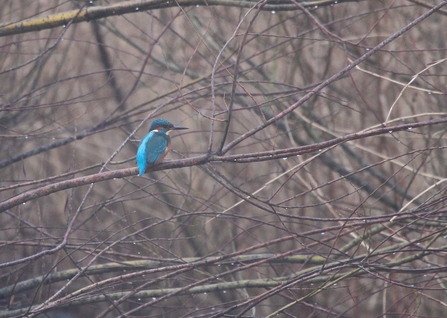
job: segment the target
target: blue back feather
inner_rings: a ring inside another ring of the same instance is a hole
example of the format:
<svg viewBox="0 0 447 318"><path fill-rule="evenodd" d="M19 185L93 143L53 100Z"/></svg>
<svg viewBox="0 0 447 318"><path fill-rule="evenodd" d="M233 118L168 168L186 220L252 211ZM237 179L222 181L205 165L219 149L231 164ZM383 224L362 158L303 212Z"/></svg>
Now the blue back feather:
<svg viewBox="0 0 447 318"><path fill-rule="evenodd" d="M139 146L136 157L136 161L139 168L139 176L143 175L146 169L148 164L152 164L156 163L163 155L168 146L168 144L170 141L170 137L162 132L150 131L148 135L142 140ZM153 125L152 122L151 129Z"/></svg>

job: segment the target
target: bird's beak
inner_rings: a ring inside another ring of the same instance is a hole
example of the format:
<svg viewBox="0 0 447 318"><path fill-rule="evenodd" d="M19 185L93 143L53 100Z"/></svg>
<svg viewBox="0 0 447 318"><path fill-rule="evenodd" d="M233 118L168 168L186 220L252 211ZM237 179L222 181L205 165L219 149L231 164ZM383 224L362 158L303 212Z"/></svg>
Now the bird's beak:
<svg viewBox="0 0 447 318"><path fill-rule="evenodd" d="M178 130L189 129L189 128L181 126L175 126L170 129L174 130Z"/></svg>

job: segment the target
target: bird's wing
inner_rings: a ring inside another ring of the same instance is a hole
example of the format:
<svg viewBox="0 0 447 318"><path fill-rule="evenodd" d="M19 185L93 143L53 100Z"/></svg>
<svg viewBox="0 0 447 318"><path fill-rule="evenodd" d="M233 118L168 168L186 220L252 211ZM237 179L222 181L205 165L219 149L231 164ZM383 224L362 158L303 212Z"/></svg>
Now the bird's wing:
<svg viewBox="0 0 447 318"><path fill-rule="evenodd" d="M141 141L137 151L136 157L136 161L139 169L139 175L141 176L143 175L145 171L147 166L146 153L146 148L147 140L151 137L149 133L145 138Z"/></svg>
<svg viewBox="0 0 447 318"><path fill-rule="evenodd" d="M169 144L169 137L163 134L158 134L154 132L150 132L141 142L138 149L136 157L136 161L139 168L139 174L140 176L144 174L148 164L154 164L163 159L167 152Z"/></svg>
<svg viewBox="0 0 447 318"><path fill-rule="evenodd" d="M157 162L160 158L164 157L165 152L166 148L167 150L169 137L162 134L153 134L153 136L147 140L146 145L146 156L147 162L152 164Z"/></svg>

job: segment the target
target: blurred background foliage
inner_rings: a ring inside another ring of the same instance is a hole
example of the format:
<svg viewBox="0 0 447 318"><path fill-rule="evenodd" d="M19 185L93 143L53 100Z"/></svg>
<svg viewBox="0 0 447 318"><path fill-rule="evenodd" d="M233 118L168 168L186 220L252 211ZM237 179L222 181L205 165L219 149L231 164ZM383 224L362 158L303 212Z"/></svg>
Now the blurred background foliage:
<svg viewBox="0 0 447 318"><path fill-rule="evenodd" d="M444 317L447 310L445 300L446 229L445 192L445 124L383 133L319 150L318 143L373 128L392 127L446 117L446 14L439 10L321 90L316 87L429 10L430 1L368 1L268 2L263 8L250 1L251 9L230 1L186 6L160 2L160 9L139 10L144 1L123 3L136 12L82 22L2 36L0 56L1 201L5 202L27 191L44 189L65 180L135 167L134 159L139 140L146 134L152 118L162 117L190 129L172 133L173 150L167 160L209 155L253 154L247 162L217 161L186 167L149 172L138 178L134 169L125 177L79 186L75 183L67 190L33 198L0 214L0 317L265 317L276 314L285 317ZM107 7L120 2L42 1L5 1L0 7L2 26L76 10ZM311 97L294 110L234 145L230 143L286 110L311 91ZM292 149L284 158L260 159L262 152ZM297 156L294 148L315 144L315 151Z"/></svg>

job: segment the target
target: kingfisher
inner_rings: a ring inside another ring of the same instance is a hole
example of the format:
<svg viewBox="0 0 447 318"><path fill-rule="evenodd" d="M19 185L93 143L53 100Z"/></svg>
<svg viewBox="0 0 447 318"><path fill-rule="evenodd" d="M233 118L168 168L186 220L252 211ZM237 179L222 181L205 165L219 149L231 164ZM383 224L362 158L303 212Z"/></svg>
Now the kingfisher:
<svg viewBox="0 0 447 318"><path fill-rule="evenodd" d="M173 130L189 129L186 127L176 126L167 120L162 118L155 118L152 122L148 133L141 142L138 148L136 156L136 160L139 170L139 176L142 176L145 172L148 164L156 164L162 162L164 158L171 149L171 141L169 133Z"/></svg>

